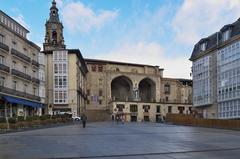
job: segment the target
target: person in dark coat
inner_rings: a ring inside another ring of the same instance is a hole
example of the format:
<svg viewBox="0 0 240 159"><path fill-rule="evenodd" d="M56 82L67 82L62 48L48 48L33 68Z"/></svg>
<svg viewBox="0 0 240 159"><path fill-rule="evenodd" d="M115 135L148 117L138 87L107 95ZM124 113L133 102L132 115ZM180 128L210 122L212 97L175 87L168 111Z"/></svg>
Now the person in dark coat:
<svg viewBox="0 0 240 159"><path fill-rule="evenodd" d="M81 118L83 124L83 128L87 127L86 126L87 117L84 113Z"/></svg>

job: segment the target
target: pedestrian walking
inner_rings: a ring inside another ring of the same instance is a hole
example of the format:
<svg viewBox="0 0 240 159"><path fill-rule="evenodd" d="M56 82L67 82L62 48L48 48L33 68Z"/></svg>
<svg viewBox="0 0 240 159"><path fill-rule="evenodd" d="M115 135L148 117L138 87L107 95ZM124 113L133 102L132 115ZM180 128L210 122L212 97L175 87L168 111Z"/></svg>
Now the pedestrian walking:
<svg viewBox="0 0 240 159"><path fill-rule="evenodd" d="M84 113L81 118L83 126L84 129L86 126L87 117Z"/></svg>
<svg viewBox="0 0 240 159"><path fill-rule="evenodd" d="M119 121L119 115L117 115L116 117L117 125Z"/></svg>
<svg viewBox="0 0 240 159"><path fill-rule="evenodd" d="M113 124L115 121L115 117L113 113L111 116L111 117Z"/></svg>

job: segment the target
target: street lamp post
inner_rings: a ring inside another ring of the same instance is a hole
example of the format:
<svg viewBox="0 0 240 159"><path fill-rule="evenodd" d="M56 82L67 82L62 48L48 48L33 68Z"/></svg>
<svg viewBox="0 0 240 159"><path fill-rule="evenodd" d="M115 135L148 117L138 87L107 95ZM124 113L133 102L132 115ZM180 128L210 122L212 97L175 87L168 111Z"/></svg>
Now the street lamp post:
<svg viewBox="0 0 240 159"><path fill-rule="evenodd" d="M7 130L9 130L9 124L7 112L7 102L5 102L5 115L7 127Z"/></svg>

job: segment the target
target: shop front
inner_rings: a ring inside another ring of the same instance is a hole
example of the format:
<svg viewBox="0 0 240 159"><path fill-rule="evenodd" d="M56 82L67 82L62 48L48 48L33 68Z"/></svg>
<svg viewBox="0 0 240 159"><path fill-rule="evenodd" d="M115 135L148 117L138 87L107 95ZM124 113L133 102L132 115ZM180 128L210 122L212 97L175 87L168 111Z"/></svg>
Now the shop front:
<svg viewBox="0 0 240 159"><path fill-rule="evenodd" d="M0 117L4 117L7 115L8 117L27 116L41 115L41 110L43 106L43 104L39 102L33 101L28 100L16 97L4 95L0 98Z"/></svg>

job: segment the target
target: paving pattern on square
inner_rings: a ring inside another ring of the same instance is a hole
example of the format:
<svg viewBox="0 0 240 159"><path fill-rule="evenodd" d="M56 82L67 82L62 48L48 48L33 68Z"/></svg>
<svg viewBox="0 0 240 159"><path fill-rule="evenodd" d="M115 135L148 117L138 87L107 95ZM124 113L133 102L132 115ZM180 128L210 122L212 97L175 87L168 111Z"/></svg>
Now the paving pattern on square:
<svg viewBox="0 0 240 159"><path fill-rule="evenodd" d="M80 124L52 128L5 134L0 134L0 158L9 159L13 158L22 159L42 158L49 159L58 159L62 158L73 159L80 159L84 158L97 159L194 159L227 159L239 159L240 153L240 131L191 127L160 124L156 123L137 123L115 124L108 122L103 123L88 123L84 130Z"/></svg>

